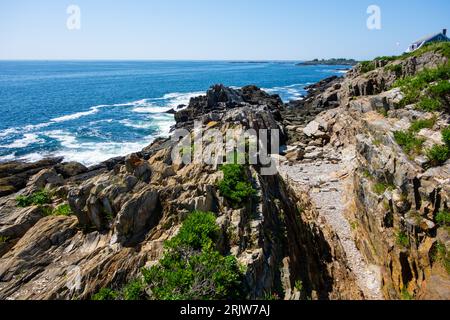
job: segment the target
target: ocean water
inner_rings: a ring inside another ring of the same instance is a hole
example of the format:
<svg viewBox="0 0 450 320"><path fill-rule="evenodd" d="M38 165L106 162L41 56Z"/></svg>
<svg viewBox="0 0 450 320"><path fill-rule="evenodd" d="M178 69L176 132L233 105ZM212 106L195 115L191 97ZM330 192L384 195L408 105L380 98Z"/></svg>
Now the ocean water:
<svg viewBox="0 0 450 320"><path fill-rule="evenodd" d="M43 62L39 61L0 61L0 162L15 160L36 161L48 156L63 156L66 161L77 161L89 166L113 157L141 150L159 136L168 136L175 117L164 112L183 104L188 104L190 98L204 93L212 84L221 83L228 86L240 87L251 84L257 85L272 94L279 94L284 101L298 99L305 93L304 87L332 75L343 75L342 66L317 66L299 67L293 62L206 62L166 61L162 62L90 61Z"/></svg>

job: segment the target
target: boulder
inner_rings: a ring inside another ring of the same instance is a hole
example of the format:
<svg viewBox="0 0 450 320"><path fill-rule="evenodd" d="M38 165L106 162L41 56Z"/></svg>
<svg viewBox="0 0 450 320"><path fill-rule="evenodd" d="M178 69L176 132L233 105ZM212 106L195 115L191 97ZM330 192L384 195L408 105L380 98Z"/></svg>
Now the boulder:
<svg viewBox="0 0 450 320"><path fill-rule="evenodd" d="M121 210L118 214L114 228L119 240L123 243L129 240L142 235L147 230L154 226L158 221L160 217L157 208L159 201L159 196L157 191L149 189L147 189L135 195L127 202L126 202Z"/></svg>
<svg viewBox="0 0 450 320"><path fill-rule="evenodd" d="M88 172L88 168L81 164L77 162L67 162L69 163L64 163L56 165L55 168L56 172L62 175L65 179L75 176Z"/></svg>

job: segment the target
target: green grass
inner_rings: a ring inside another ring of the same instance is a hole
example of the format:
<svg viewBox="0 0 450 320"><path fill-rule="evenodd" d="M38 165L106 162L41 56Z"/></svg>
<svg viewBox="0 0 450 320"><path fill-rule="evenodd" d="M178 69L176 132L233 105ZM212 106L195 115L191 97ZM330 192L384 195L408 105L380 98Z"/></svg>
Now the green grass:
<svg viewBox="0 0 450 320"><path fill-rule="evenodd" d="M93 295L92 300L98 301L107 300L116 300L119 298L119 294L118 292L108 288L102 288L99 292Z"/></svg>
<svg viewBox="0 0 450 320"><path fill-rule="evenodd" d="M429 92L435 97L446 97L444 96L450 94L450 82L447 80L442 80L435 84L429 87Z"/></svg>
<svg viewBox="0 0 450 320"><path fill-rule="evenodd" d="M408 131L396 131L398 132L394 132L394 137L395 141L399 144L407 155L411 156L422 153L421 152L422 148L425 141L425 139L419 138L415 136L414 132Z"/></svg>
<svg viewBox="0 0 450 320"><path fill-rule="evenodd" d="M376 194L380 195L384 194L387 190L394 190L395 188L395 186L386 184L387 183L377 183L373 185L373 190Z"/></svg>
<svg viewBox="0 0 450 320"><path fill-rule="evenodd" d="M50 204L52 201L50 192L47 190L41 190L29 196L25 196L21 195L16 198L17 206L22 207L28 207L34 205L41 206L46 204Z"/></svg>
<svg viewBox="0 0 450 320"><path fill-rule="evenodd" d="M9 237L4 236L0 236L0 244L7 243L5 242L9 241Z"/></svg>
<svg viewBox="0 0 450 320"><path fill-rule="evenodd" d="M69 216L73 214L73 213L69 204L63 204L57 207L52 211L52 215L57 216Z"/></svg>
<svg viewBox="0 0 450 320"><path fill-rule="evenodd" d="M441 263L443 267L444 267L448 274L450 274L450 255L448 251L447 250L445 245L439 242L438 242L435 248L433 253L432 260L435 263Z"/></svg>
<svg viewBox="0 0 450 320"><path fill-rule="evenodd" d="M145 297L145 285L143 281L141 280L135 280L126 285L125 287L122 291L122 295L124 300L135 301L139 300L143 300Z"/></svg>
<svg viewBox="0 0 450 320"><path fill-rule="evenodd" d="M434 145L434 146L426 151L426 155L429 161L431 166L440 166L444 164L450 157L450 148L446 145Z"/></svg>
<svg viewBox="0 0 450 320"><path fill-rule="evenodd" d="M403 68L401 64L390 64L386 66L385 66L384 70L394 72L397 76L401 76L402 72L403 72Z"/></svg>
<svg viewBox="0 0 450 320"><path fill-rule="evenodd" d="M441 210L436 216L436 221L438 225L443 226L450 226L450 212L447 210Z"/></svg>
<svg viewBox="0 0 450 320"><path fill-rule="evenodd" d="M396 243L401 246L405 248L409 247L410 243L410 242L409 238L407 234L403 232L400 232L396 234Z"/></svg>
<svg viewBox="0 0 450 320"><path fill-rule="evenodd" d="M302 292L304 288L303 286L303 282L301 280L297 280L295 283L295 289L297 289L297 291L301 293Z"/></svg>
<svg viewBox="0 0 450 320"><path fill-rule="evenodd" d="M417 120L413 122L412 121L411 127L410 125L409 131L415 133L419 132L423 129L432 129L436 123L437 119L436 117L432 117L434 118Z"/></svg>
<svg viewBox="0 0 450 320"><path fill-rule="evenodd" d="M399 87L405 95L404 99L400 103L399 107L403 107L407 105L417 103L417 108L423 108L427 110L440 110L442 107L442 103L438 103L445 93L447 89L447 85L445 83L450 77L450 62L435 69L426 69L419 72L414 76L407 77L396 81L393 85L393 87ZM430 84L434 82L438 82L438 84L432 85Z"/></svg>
<svg viewBox="0 0 450 320"><path fill-rule="evenodd" d="M241 206L256 193L252 185L248 180L245 166L236 164L229 164L221 166L221 169L224 174L224 178L219 182L218 187L222 196L226 198L232 206L236 208Z"/></svg>
<svg viewBox="0 0 450 320"><path fill-rule="evenodd" d="M444 128L441 132L443 140L443 141L450 149L450 127L445 127L447 128Z"/></svg>
<svg viewBox="0 0 450 320"><path fill-rule="evenodd" d="M403 288L401 292L401 300L409 301L410 300L414 300L414 296L411 294L409 292L406 288Z"/></svg>
<svg viewBox="0 0 450 320"><path fill-rule="evenodd" d="M376 66L374 61L364 61L360 63L361 67L361 69L360 69L362 73L367 73L371 71L375 70Z"/></svg>
<svg viewBox="0 0 450 320"><path fill-rule="evenodd" d="M442 108L442 103L439 99L428 97L421 97L416 106L417 109L422 110L427 112L431 112L440 111Z"/></svg>
<svg viewBox="0 0 450 320"><path fill-rule="evenodd" d="M399 59L399 56L381 56L376 58L373 60L384 61L395 61Z"/></svg>
<svg viewBox="0 0 450 320"><path fill-rule="evenodd" d="M445 127L441 132L443 141L446 145L435 145L426 152L426 154L431 166L438 166L443 165L449 158L450 160L450 127Z"/></svg>

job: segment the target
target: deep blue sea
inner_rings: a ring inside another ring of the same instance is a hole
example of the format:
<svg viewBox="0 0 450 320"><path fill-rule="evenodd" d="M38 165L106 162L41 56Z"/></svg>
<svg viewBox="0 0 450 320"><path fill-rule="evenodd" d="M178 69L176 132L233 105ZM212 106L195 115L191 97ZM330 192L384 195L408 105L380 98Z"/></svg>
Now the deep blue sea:
<svg viewBox="0 0 450 320"><path fill-rule="evenodd" d="M162 62L86 61L80 62L0 61L0 162L15 160L35 161L47 156L64 156L66 161L78 161L90 166L113 157L137 151L148 145L158 136L167 136L174 121L173 116L164 112L181 104L187 104L190 98L204 93L210 86L217 83L237 87L254 84L273 94L279 94L284 101L300 98L304 91L304 87L332 75L342 75L342 66L315 66L299 67L293 62L240 63L228 62Z"/></svg>

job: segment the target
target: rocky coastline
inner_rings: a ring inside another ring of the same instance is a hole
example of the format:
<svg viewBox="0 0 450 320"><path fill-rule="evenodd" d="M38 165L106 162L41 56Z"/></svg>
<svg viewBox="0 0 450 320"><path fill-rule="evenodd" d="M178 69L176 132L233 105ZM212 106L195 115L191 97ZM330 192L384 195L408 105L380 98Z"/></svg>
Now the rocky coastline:
<svg viewBox="0 0 450 320"><path fill-rule="evenodd" d="M360 63L343 77L328 78L307 88L308 94L304 99L284 104L278 96L270 95L254 86L235 89L215 84L202 96L192 99L187 107L175 111L175 129L193 130L195 122L223 133L230 129L279 130L281 149L277 175L267 176L261 174L261 165L247 165L242 168L252 189L251 195L237 205L219 187L227 176L220 166L200 163L174 163L171 156L176 144L169 138L160 138L139 152L110 160L89 168L77 163L65 163L60 158L46 159L36 163L13 162L0 164L0 299L91 299L104 288L118 292L131 282L144 278L142 270L158 265L165 254L164 243L178 235L185 219L193 212L212 212L219 231L215 249L223 256L235 258L244 271L240 281L247 299L325 300L396 299L450 299L450 276L448 272L449 228L447 218L450 205L450 160L436 164L419 152L408 154L396 138L399 132L433 119L417 131L423 150L445 143L444 131L450 123L448 109L430 111L418 110L413 104L403 105L406 89L394 86L397 80L416 76L425 70L447 65L450 58L438 50L428 50L421 55L376 62L368 73ZM138 298L155 299L155 289L141 284ZM209 141L204 148L214 148L214 143Z"/></svg>

